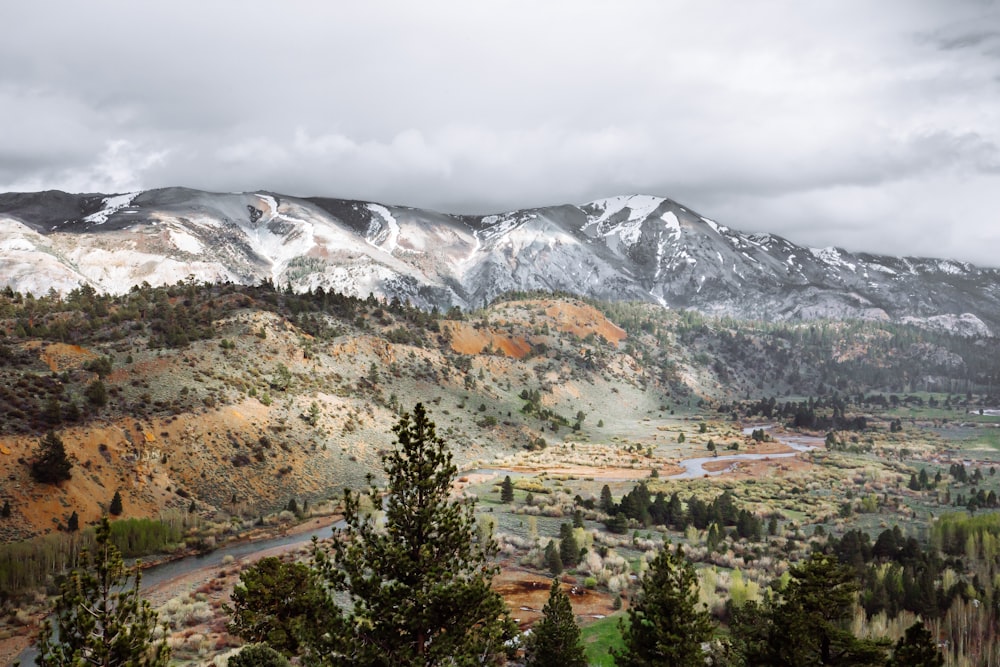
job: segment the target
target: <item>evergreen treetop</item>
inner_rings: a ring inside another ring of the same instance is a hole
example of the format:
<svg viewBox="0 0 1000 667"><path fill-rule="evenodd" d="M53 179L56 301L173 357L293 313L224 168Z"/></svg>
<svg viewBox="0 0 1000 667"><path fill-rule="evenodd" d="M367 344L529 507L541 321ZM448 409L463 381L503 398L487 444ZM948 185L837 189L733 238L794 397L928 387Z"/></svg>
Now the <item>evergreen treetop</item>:
<svg viewBox="0 0 1000 667"><path fill-rule="evenodd" d="M388 481L384 524L361 511L359 495L346 490L344 500L345 528L337 530L331 553L315 549L317 566L333 591L346 594L351 605L331 625L326 645L319 648L314 664L389 666L478 665L506 652L505 642L516 635L516 627L509 618L503 599L489 587L497 568L489 562L496 549L494 542L479 542L471 503L450 500L452 481L457 470L445 442L438 436L422 405L418 403L411 414L404 414L396 426L397 447L382 460ZM374 483L368 491L373 500L381 496Z"/></svg>
<svg viewBox="0 0 1000 667"><path fill-rule="evenodd" d="M708 612L699 608L697 579L692 563L665 547L651 563L642 581L637 600L628 610L628 623L622 626L623 648L611 652L618 667L703 667L706 658L701 645L710 639L713 627Z"/></svg>
<svg viewBox="0 0 1000 667"><path fill-rule="evenodd" d="M581 642L581 632L575 621L569 598L562 589L558 578L554 578L551 586L549 598L543 609L543 618L534 624L531 633L525 642L525 667L546 667L556 665L560 667L586 667L588 663Z"/></svg>
<svg viewBox="0 0 1000 667"><path fill-rule="evenodd" d="M71 478L72 463L67 456L63 442L53 431L49 431L40 443L37 458L31 463L31 474L36 481L49 484L56 484Z"/></svg>
<svg viewBox="0 0 1000 667"><path fill-rule="evenodd" d="M109 513L114 516L118 516L122 514L123 510L123 501L119 490L116 490L109 507Z"/></svg>
<svg viewBox="0 0 1000 667"><path fill-rule="evenodd" d="M944 657L938 648L931 634L918 619L906 631L904 637L900 638L895 645L893 655L886 667L943 667L945 663Z"/></svg>

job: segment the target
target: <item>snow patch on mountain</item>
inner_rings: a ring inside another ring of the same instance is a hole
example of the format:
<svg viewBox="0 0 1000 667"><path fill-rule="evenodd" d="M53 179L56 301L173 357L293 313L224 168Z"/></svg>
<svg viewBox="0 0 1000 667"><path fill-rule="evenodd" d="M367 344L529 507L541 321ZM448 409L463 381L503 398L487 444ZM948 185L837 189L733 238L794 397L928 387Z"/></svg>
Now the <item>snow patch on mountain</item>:
<svg viewBox="0 0 1000 667"><path fill-rule="evenodd" d="M953 275L965 275L968 271L968 267L952 260L938 260L936 263L937 267L941 272Z"/></svg>
<svg viewBox="0 0 1000 667"><path fill-rule="evenodd" d="M202 254L204 250L202 243L192 235L186 232L180 230L172 229L169 233L171 241L178 250L192 254Z"/></svg>
<svg viewBox="0 0 1000 667"><path fill-rule="evenodd" d="M133 201L142 191L137 191L129 193L105 197L102 202L103 209L85 217L84 221L99 225L104 224L113 215L121 210L131 206Z"/></svg>
<svg viewBox="0 0 1000 667"><path fill-rule="evenodd" d="M851 270L852 272L856 270L856 265L845 260L838 249L834 247L829 247L820 249L810 248L808 249L815 257L829 266L838 267L845 267Z"/></svg>
<svg viewBox="0 0 1000 667"><path fill-rule="evenodd" d="M591 201L582 207L585 212L591 211L582 231L589 234L595 227L597 234L606 237L615 235L627 246L633 246L640 238L642 224L666 201L664 198L645 195L625 195ZM628 210L628 216L623 220L618 221L619 213Z"/></svg>
<svg viewBox="0 0 1000 667"><path fill-rule="evenodd" d="M707 224L710 228L718 234L721 235L724 233L728 233L730 230L729 228L719 224L712 220L703 216L699 216L701 220Z"/></svg>
<svg viewBox="0 0 1000 667"><path fill-rule="evenodd" d="M490 215L483 218L482 223L486 226L477 235L477 239L481 233L482 241L490 243L496 240L507 236L517 228L530 221L537 219L537 215L532 213L519 213L515 212L501 215Z"/></svg>
<svg viewBox="0 0 1000 667"><path fill-rule="evenodd" d="M398 245L400 230L397 220L385 206L370 203L365 206L374 216L369 224L367 238L371 244L381 248L389 253L394 252Z"/></svg>
<svg viewBox="0 0 1000 667"><path fill-rule="evenodd" d="M679 221L676 215L671 211L667 211L661 215L661 219L665 224L667 229L672 235L675 241L681 239L681 230Z"/></svg>
<svg viewBox="0 0 1000 667"><path fill-rule="evenodd" d="M902 322L930 330L964 336L991 336L991 330L979 317L971 313L963 313L959 315L953 314L946 314L921 318L909 316L901 318Z"/></svg>
<svg viewBox="0 0 1000 667"><path fill-rule="evenodd" d="M600 216L594 221L599 225L621 211L628 208L629 214L627 222L634 222L638 220L646 220L665 200L665 198L646 195L620 195L589 202L586 206L601 212Z"/></svg>

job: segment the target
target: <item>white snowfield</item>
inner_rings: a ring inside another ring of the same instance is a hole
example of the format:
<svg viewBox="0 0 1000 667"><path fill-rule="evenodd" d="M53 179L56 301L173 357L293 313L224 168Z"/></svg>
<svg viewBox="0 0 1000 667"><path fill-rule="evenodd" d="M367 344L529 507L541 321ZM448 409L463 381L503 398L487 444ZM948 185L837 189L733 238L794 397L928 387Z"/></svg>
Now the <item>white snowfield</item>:
<svg viewBox="0 0 1000 667"><path fill-rule="evenodd" d="M102 209L84 218L84 220L98 225L103 224L113 215L121 210L131 206L133 201L142 191L135 192L112 196L104 198Z"/></svg>

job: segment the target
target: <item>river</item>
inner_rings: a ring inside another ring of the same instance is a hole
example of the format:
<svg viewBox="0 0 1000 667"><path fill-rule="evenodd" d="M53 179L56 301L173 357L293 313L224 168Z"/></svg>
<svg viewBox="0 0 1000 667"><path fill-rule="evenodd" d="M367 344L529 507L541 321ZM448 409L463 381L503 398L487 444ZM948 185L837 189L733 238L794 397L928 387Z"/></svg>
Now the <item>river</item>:
<svg viewBox="0 0 1000 667"><path fill-rule="evenodd" d="M759 454L746 453L695 458L678 462L684 468L684 472L673 475L667 479L688 479L719 475L725 472L731 471L737 462L751 460L765 460L794 457L801 452L806 452L815 449L823 443L823 439L817 437L796 435L797 436L773 436L776 441L786 445L796 451L783 453ZM714 471L704 469L704 464L709 463L728 462L734 462L729 467ZM764 426L748 427L743 429L744 435L749 435L756 429L762 429L768 432L772 427L768 425Z"/></svg>
<svg viewBox="0 0 1000 667"><path fill-rule="evenodd" d="M288 547L308 543L314 536L321 539L330 536L333 527L342 526L343 522L297 534L224 546L203 556L192 556L168 562L145 570L142 574L142 589L147 590L201 568L221 565L227 556L240 559L280 547ZM669 479L685 479L719 475L731 469L739 461L772 459L793 457L799 453L814 450L823 443L823 439L809 436L779 436L774 439L796 451L773 454L736 454L688 459L678 463L684 468L684 472L673 475ZM37 653L32 646L17 657L23 667L33 665ZM723 470L709 471L704 469L704 464L732 461L733 465ZM769 425L743 428L743 433L748 436L755 428L769 430L773 427ZM499 469L480 469L472 472L501 474L506 471Z"/></svg>
<svg viewBox="0 0 1000 667"><path fill-rule="evenodd" d="M343 526L344 522L340 521L333 524L327 524L309 531L255 541L238 543L221 547L205 555L185 557L148 568L142 571L141 590L146 591L200 569L222 565L227 556L238 560L274 549L285 547L289 548L308 543L315 537L322 539L331 536L333 528ZM21 652L17 658L21 666L28 667L35 664L37 652L33 646Z"/></svg>

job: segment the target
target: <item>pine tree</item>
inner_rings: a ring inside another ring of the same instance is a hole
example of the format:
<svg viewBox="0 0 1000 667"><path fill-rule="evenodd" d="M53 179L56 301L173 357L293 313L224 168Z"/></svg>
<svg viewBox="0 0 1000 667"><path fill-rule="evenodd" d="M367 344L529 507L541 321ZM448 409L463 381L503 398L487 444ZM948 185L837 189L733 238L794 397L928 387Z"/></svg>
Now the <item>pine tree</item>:
<svg viewBox="0 0 1000 667"><path fill-rule="evenodd" d="M580 552L580 548L571 525L563 522L560 527L559 555L564 566L569 567L573 567L579 562Z"/></svg>
<svg viewBox="0 0 1000 667"><path fill-rule="evenodd" d="M606 483L601 490L599 506L601 511L607 514L613 514L615 509L615 504L609 487Z"/></svg>
<svg viewBox="0 0 1000 667"><path fill-rule="evenodd" d="M450 453L419 402L411 415L405 413L394 428L398 446L382 460L387 479L384 523L362 513L358 493L344 492L344 528L337 530L331 552L315 549L315 564L334 592L345 593L350 604L328 624L324 645L315 647L316 664L394 667L481 664L505 653L505 643L517 633L502 598L489 586L497 568L489 562L496 550L495 542L478 543L472 503L450 500L452 481L457 471ZM372 482L370 497L378 499L381 492Z"/></svg>
<svg viewBox="0 0 1000 667"><path fill-rule="evenodd" d="M502 503L510 503L514 501L514 487L511 479L509 475L506 475L501 486L501 491L500 498Z"/></svg>
<svg viewBox="0 0 1000 667"><path fill-rule="evenodd" d="M285 563L276 557L265 557L243 572L231 596L233 607L223 607L233 617L227 628L229 632L251 642L265 642L268 646L289 657L301 654L310 640L309 633L323 630L331 611L315 571L301 563Z"/></svg>
<svg viewBox="0 0 1000 667"><path fill-rule="evenodd" d="M62 440L56 435L54 431L50 431L43 439L40 444L37 457L31 465L31 474L36 481L49 484L55 484L71 478L71 472L72 464L67 455Z"/></svg>
<svg viewBox="0 0 1000 667"><path fill-rule="evenodd" d="M78 514L75 510L67 520L67 524L66 528L68 532L75 532L79 530L79 519Z"/></svg>
<svg viewBox="0 0 1000 667"><path fill-rule="evenodd" d="M122 514L123 510L123 501L119 490L116 490L109 507L109 513L114 516L118 516Z"/></svg>
<svg viewBox="0 0 1000 667"><path fill-rule="evenodd" d="M886 667L943 667L945 663L943 655L937 646L931 634L919 620L906 630L904 637L900 638L895 645L893 655Z"/></svg>
<svg viewBox="0 0 1000 667"><path fill-rule="evenodd" d="M622 626L623 648L619 650L611 649L616 664L620 667L703 667L706 658L700 646L711 638L712 626L708 612L698 608L698 586L694 569L690 562L664 548L651 563L643 579L637 600L628 610L628 624Z"/></svg>
<svg viewBox="0 0 1000 667"><path fill-rule="evenodd" d="M46 620L38 644L39 653L36 664L42 667L67 667L79 665L100 665L104 667L166 667L170 652L165 640L154 644L153 633L157 618L149 603L140 596L140 564L127 569L119 551L112 542L110 521L105 516L97 527L94 550L81 552L80 564L61 585L61 594L54 603L54 628L51 620Z"/></svg>
<svg viewBox="0 0 1000 667"><path fill-rule="evenodd" d="M558 579L553 579L549 598L543 609L543 618L534 624L532 631L525 643L525 667L546 667L556 665L563 667L586 667L588 663L581 642L581 632L575 621L569 598L562 589Z"/></svg>
<svg viewBox="0 0 1000 667"><path fill-rule="evenodd" d="M546 546L544 553L544 559L546 566L553 576L557 576L563 572L564 566L556 540L551 540Z"/></svg>
<svg viewBox="0 0 1000 667"><path fill-rule="evenodd" d="M791 649L795 655L791 661L795 664L809 664L812 660L825 665L883 665L886 653L880 643L856 639L849 629L849 620L859 586L853 570L838 563L835 557L814 553L809 559L791 569L791 580L784 595L784 600L778 611L778 635L801 637L793 646L785 641L786 648Z"/></svg>
<svg viewBox="0 0 1000 667"><path fill-rule="evenodd" d="M11 504L9 500L5 500L2 509L0 509L0 518L10 518L12 514Z"/></svg>

